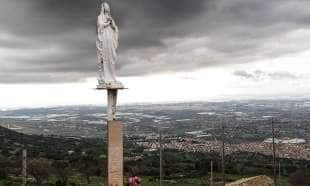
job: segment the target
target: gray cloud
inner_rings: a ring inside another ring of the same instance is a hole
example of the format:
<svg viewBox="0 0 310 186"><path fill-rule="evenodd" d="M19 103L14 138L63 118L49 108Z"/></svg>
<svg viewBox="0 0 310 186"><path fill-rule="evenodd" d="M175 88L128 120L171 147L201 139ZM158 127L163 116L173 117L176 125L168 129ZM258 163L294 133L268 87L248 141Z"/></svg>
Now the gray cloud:
<svg viewBox="0 0 310 186"><path fill-rule="evenodd" d="M243 70L237 70L233 72L234 75L239 77L251 80L257 81L267 79L278 80L282 80L297 79L300 77L292 73L285 71L278 71L269 73L261 71L262 70L255 70L254 72L250 72Z"/></svg>
<svg viewBox="0 0 310 186"><path fill-rule="evenodd" d="M271 76L271 78L276 80L289 79L299 79L297 78L299 77L294 74L287 72L273 72L275 73L270 73L268 74L270 78Z"/></svg>
<svg viewBox="0 0 310 186"><path fill-rule="evenodd" d="M172 71L189 71L210 66L237 63L246 63L260 59L277 57L288 53L301 51L309 48L309 41L295 36L286 35L299 29L308 29L310 24L310 2L303 0L298 1L292 0L279 1L275 0L268 1L254 0L197 0L193 1L183 0L112 0L112 14L120 28L120 38L119 61L117 65L118 74L124 76L139 75ZM78 81L96 74L95 55L96 50L94 45L96 16L98 11L99 0L90 1L80 0L29 0L25 1L11 0L3 0L0 9L0 74L0 83L25 82L41 82ZM239 71L234 74L248 78L256 75ZM270 77L283 78L286 74L270 74ZM274 46L275 41L279 43L280 48ZM287 45L293 41L297 43Z"/></svg>
<svg viewBox="0 0 310 186"><path fill-rule="evenodd" d="M236 76L238 76L248 79L254 79L255 77L256 76L251 73L249 73L243 70L238 70L234 72L235 77Z"/></svg>

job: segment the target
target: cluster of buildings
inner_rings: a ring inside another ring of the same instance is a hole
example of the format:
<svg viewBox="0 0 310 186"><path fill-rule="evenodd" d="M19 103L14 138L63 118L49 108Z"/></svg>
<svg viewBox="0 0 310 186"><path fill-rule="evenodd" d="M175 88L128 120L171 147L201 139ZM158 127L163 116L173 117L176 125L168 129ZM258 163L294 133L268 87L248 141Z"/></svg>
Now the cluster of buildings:
<svg viewBox="0 0 310 186"><path fill-rule="evenodd" d="M217 140L213 140L195 139L188 137L171 137L165 136L162 140L162 147L165 149L173 149L188 152L220 152L222 148L222 141ZM284 139L282 140L276 139L276 152L279 157L283 158L306 159L310 160L310 144L303 139ZM269 138L261 142L257 141L252 142L234 143L225 142L225 153L230 154L236 152L250 152L261 153L267 155L272 155L272 144ZM137 144L144 147L148 151L154 151L159 148L159 144L158 139L152 138L137 142Z"/></svg>

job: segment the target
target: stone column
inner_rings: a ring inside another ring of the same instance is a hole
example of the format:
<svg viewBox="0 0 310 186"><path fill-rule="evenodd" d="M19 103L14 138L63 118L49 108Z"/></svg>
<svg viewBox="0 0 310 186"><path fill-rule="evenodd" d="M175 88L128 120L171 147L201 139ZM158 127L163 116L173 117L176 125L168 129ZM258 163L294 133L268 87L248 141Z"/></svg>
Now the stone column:
<svg viewBox="0 0 310 186"><path fill-rule="evenodd" d="M108 89L107 92L108 90L107 101L107 120L110 121L116 120L116 112L117 96L117 89Z"/></svg>
<svg viewBox="0 0 310 186"><path fill-rule="evenodd" d="M106 89L107 91L107 134L108 150L107 154L108 158L108 186L123 186L123 126L120 121L119 122L116 118L116 113L117 95L118 89L125 89L123 88L98 87L96 88L99 89Z"/></svg>
<svg viewBox="0 0 310 186"><path fill-rule="evenodd" d="M109 186L123 186L123 127L121 123L121 122L115 120L113 121L108 121L107 127L108 129L108 182Z"/></svg>

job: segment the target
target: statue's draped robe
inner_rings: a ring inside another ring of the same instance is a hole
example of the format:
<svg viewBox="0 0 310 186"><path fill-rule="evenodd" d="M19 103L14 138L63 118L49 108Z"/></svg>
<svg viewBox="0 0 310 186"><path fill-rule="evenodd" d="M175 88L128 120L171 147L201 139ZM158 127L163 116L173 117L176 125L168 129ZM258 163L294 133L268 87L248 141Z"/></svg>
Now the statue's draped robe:
<svg viewBox="0 0 310 186"><path fill-rule="evenodd" d="M111 83L116 82L115 65L116 60L117 56L116 54L116 50L118 46L118 33L107 21L106 23L100 15L98 18L97 24L98 28L98 34L96 43L97 47L97 61L99 68L99 81L103 81L102 80L106 83Z"/></svg>

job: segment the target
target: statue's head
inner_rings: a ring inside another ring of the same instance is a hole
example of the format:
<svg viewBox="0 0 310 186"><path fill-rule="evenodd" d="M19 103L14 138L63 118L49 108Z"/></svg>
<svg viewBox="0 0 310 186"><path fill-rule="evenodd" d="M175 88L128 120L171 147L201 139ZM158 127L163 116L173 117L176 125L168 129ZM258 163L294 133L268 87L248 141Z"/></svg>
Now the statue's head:
<svg viewBox="0 0 310 186"><path fill-rule="evenodd" d="M110 14L110 7L108 3L105 2L101 4L101 12L106 14Z"/></svg>

